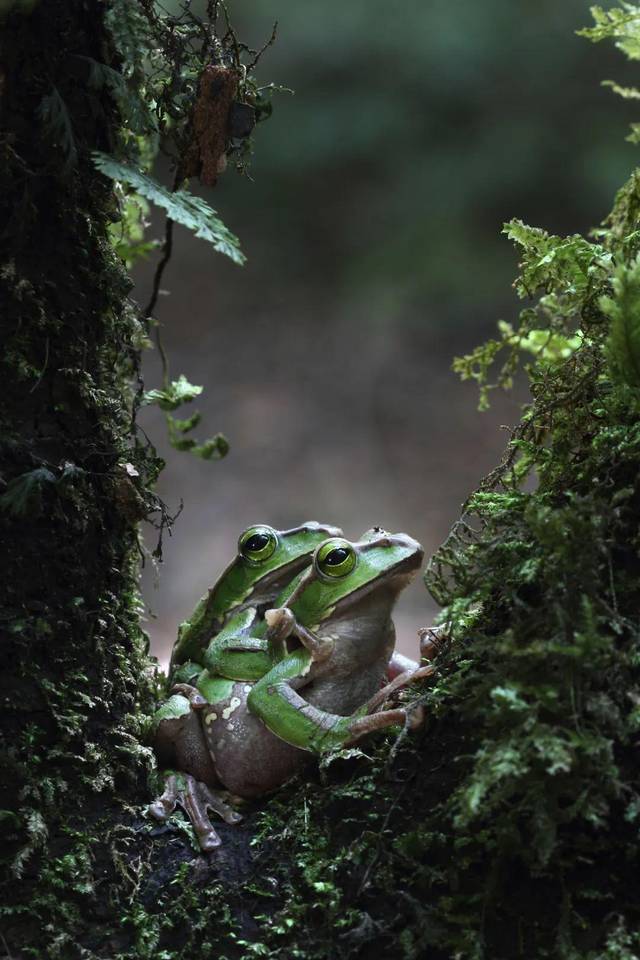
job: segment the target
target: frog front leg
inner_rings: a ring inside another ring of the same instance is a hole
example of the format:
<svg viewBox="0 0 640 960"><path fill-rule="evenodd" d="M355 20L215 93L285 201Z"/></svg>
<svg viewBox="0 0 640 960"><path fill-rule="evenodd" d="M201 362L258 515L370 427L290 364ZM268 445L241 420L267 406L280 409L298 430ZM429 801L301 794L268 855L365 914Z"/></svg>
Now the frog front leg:
<svg viewBox="0 0 640 960"><path fill-rule="evenodd" d="M174 672L169 674L168 689L179 683L194 684L196 679L203 669L202 663L192 660L187 660L177 666Z"/></svg>
<svg viewBox="0 0 640 960"><path fill-rule="evenodd" d="M371 700L350 716L341 716L324 711L305 700L296 690L306 682L313 660L310 653L305 649L295 651L284 660L275 665L269 673L255 684L248 696L248 707L277 736L294 746L319 754L342 747L347 743L355 741L368 732L387 726L407 722L409 716L405 707L381 711L369 716L372 706ZM402 684L397 677L385 690L385 699L390 694L389 687L396 689L408 682L404 677Z"/></svg>
<svg viewBox="0 0 640 960"><path fill-rule="evenodd" d="M327 659L333 651L335 644L330 637L322 637L306 628L299 622L290 608L286 607L269 609L265 613L265 621L268 625L267 638L269 645L275 655L273 659L284 659L288 653L286 642L290 636L295 636L309 653L314 662L321 662Z"/></svg>
<svg viewBox="0 0 640 960"><path fill-rule="evenodd" d="M209 811L216 812L226 823L236 823L243 817L220 799L213 788L220 785L204 737L200 718L203 710L210 705L194 686L179 684L173 688L171 698L157 710L155 718L155 748L159 761L167 766L163 793L149 805L148 812L156 820L165 823L177 806L181 806L191 822L201 848L208 851L218 847L221 841L209 818Z"/></svg>
<svg viewBox="0 0 640 960"><path fill-rule="evenodd" d="M254 680L267 673L272 664L268 640L254 635L258 620L256 608L248 608L234 616L209 644L203 658L204 664L210 674L240 680Z"/></svg>

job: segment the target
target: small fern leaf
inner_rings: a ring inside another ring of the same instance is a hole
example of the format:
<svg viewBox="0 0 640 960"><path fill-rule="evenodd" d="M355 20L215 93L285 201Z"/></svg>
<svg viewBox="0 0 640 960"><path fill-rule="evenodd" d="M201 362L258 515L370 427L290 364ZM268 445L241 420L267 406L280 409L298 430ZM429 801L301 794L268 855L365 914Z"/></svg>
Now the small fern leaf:
<svg viewBox="0 0 640 960"><path fill-rule="evenodd" d="M77 150L71 118L67 107L57 88L53 87L51 93L43 98L38 108L38 114L43 126L45 136L49 138L54 146L60 148L64 157L64 169L67 174L77 165Z"/></svg>
<svg viewBox="0 0 640 960"><path fill-rule="evenodd" d="M577 34L595 42L599 42L604 39L613 39L618 47L632 60L640 59L640 10L636 3L622 2L618 8L611 9L606 11L599 6L592 6L590 11L595 22L594 26L578 30Z"/></svg>
<svg viewBox="0 0 640 960"><path fill-rule="evenodd" d="M204 387L192 384L181 374L177 381L172 381L164 390L152 389L144 394L142 401L144 405L157 404L163 411L173 411L185 403L189 403L202 393Z"/></svg>
<svg viewBox="0 0 640 960"><path fill-rule="evenodd" d="M183 190L172 192L145 174L126 165L103 153L95 152L93 156L95 164L104 175L118 182L127 184L143 197L165 210L169 218L193 231L197 237L201 238L212 244L217 251L227 256L236 263L242 265L246 259L241 250L238 238L226 228L214 209L203 200Z"/></svg>
<svg viewBox="0 0 640 960"><path fill-rule="evenodd" d="M600 307L610 320L610 328L607 349L610 368L614 380L625 383L640 390L640 257L627 265L623 264L616 269L612 280L613 297L603 297L600 301Z"/></svg>
<svg viewBox="0 0 640 960"><path fill-rule="evenodd" d="M0 497L0 509L16 517L38 516L42 512L43 502L43 490L46 486L50 486L56 482L56 478L52 472L46 468L40 467L16 477L9 481L5 492Z"/></svg>
<svg viewBox="0 0 640 960"><path fill-rule="evenodd" d="M616 94L624 99L632 99L636 100L640 99L640 89L634 87L622 86L611 80L606 80L602 82L602 86L610 88Z"/></svg>

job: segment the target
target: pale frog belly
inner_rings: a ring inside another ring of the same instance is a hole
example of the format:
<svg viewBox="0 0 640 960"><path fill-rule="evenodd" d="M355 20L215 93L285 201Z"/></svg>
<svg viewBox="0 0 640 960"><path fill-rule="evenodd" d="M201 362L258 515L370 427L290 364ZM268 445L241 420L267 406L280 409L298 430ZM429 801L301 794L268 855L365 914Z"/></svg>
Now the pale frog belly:
<svg viewBox="0 0 640 960"><path fill-rule="evenodd" d="M237 681L227 697L202 711L201 720L205 741L218 778L229 791L241 797L258 796L275 789L284 783L311 761L313 755L278 738L247 707L247 697L253 686L249 683ZM303 698L320 709L343 716L351 714L377 691L384 675L384 663L370 666L361 672L355 685L352 678L344 678L343 683L334 678L319 678L301 691Z"/></svg>
<svg viewBox="0 0 640 960"><path fill-rule="evenodd" d="M228 698L204 709L201 716L204 736L218 779L229 791L241 797L257 796L275 789L291 777L311 759L310 754L279 739L266 728L262 722L249 711L246 700L252 685L241 681L235 683Z"/></svg>

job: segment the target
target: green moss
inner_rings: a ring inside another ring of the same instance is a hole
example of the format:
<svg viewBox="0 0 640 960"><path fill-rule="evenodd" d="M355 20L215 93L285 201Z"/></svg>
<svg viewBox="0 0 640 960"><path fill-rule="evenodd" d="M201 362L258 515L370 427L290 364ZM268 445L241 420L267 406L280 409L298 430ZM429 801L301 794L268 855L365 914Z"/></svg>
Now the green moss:
<svg viewBox="0 0 640 960"><path fill-rule="evenodd" d="M2 721L3 929L8 948L27 956L71 956L74 936L95 897L94 851L100 834L93 824L116 807L114 791L130 798L145 782L151 751L139 745L140 715L152 707L146 641L139 624L137 521L158 505L150 490L159 468L154 452L132 433L132 377L140 325L125 301L131 285L107 238L107 225L112 209L112 195L87 157L91 143L117 128L120 119L108 99L96 106L95 93L78 82L71 65L81 66L80 51L98 57L110 49L98 15L90 26L79 13L81 4L38 4L28 17L15 10L3 25L9 45L4 69L12 81L4 104L13 146L4 172L4 195L17 202L7 222L11 259L3 269L2 316L3 339L1 433L3 484L0 500L0 525L5 563L0 617L3 633ZM74 134L74 153L64 150L49 127L31 129L53 87L63 102ZM47 70L40 70L43 37L48 38Z"/></svg>
<svg viewBox="0 0 640 960"><path fill-rule="evenodd" d="M640 403L635 381L637 328L635 266L639 245L640 180L635 173L618 195L612 215L593 242L574 236L562 239L514 221L505 229L522 250L521 297L532 297L517 325L502 325L499 338L456 363L460 373L478 380L486 403L494 360L506 356L495 382L506 387L523 362L533 394L500 465L480 485L429 566L426 583L453 626L453 643L439 656L437 678L420 693L428 721L418 733L371 740L361 751L345 751L258 805L246 805L244 824L219 828L225 846L208 860L195 854L190 831L179 813L168 827L155 827L141 815L152 760L144 742L154 695L137 597L137 520L157 504L149 490L161 466L152 448L131 431L136 400L127 383L136 375L143 332L125 301L129 284L108 242L107 225L114 198L86 160L89 146L119 129L113 103L87 103L87 91L66 76L70 51L84 50L99 63L109 42L95 18L88 33L78 4L36 5L28 22L14 15L7 73L25 69L9 107L9 120L33 115L51 83L15 62L37 64L40 36L52 37L50 71L71 118L78 169L69 168L73 151L17 137L11 177L22 183L27 171L40 171L12 228L14 255L7 269L5 405L2 424L7 487L2 491L2 532L12 560L1 617L6 631L5 713L4 844L3 934L14 956L125 960L195 960L199 958L443 958L635 960L640 952L639 862L640 600ZM609 30L629 47L640 16L632 4ZM607 17L598 13L598 31L606 33Z"/></svg>

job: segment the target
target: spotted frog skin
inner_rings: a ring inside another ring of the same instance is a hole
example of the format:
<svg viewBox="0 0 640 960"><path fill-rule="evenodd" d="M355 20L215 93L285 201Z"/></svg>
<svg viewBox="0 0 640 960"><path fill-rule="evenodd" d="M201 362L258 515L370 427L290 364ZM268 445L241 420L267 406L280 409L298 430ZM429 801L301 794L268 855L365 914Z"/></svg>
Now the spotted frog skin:
<svg viewBox="0 0 640 960"><path fill-rule="evenodd" d="M281 785L305 765L310 756L356 741L370 731L410 720L404 708L381 709L387 699L408 683L428 675L434 668L407 669L381 688L386 675L396 639L391 614L398 595L416 573L424 557L419 543L404 534L390 535L376 528L355 544L334 535L316 547L310 567L294 579L256 629L264 635L256 638L269 649L256 678L220 676L206 669L199 674L196 685L178 684L168 702L161 708L155 743L160 763L176 771L168 776L164 793L149 807L152 816L165 821L179 802L189 815L202 848L209 851L221 842L209 820L210 809L232 823L240 817L215 792L222 786L239 797L257 797Z"/></svg>

